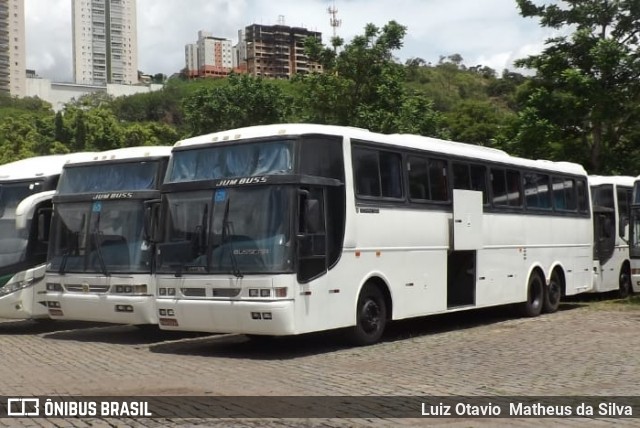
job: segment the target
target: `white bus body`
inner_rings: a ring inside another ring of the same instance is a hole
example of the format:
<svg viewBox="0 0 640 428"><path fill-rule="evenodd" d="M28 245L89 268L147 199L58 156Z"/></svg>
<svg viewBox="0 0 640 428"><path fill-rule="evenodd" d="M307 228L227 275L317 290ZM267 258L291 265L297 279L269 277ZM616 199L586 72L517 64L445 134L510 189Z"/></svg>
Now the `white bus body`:
<svg viewBox="0 0 640 428"><path fill-rule="evenodd" d="M629 249L631 265L631 292L640 292L640 175L635 180L633 188L631 206L630 235Z"/></svg>
<svg viewBox="0 0 640 428"><path fill-rule="evenodd" d="M162 188L161 227L156 260L157 302L160 327L166 329L270 335L287 335L349 327L355 343L371 343L378 340L387 321L467 309L518 303L527 316L556 311L561 295L574 295L592 288L592 228L586 172L580 165L514 158L499 150L411 135L383 135L353 128L298 124L251 127L192 138L175 144Z"/></svg>
<svg viewBox="0 0 640 428"><path fill-rule="evenodd" d="M596 293L618 290L621 297L626 297L631 290L631 272L629 252L629 229L631 196L635 178L627 176L588 176L591 195L594 227L594 244L593 287L591 292Z"/></svg>
<svg viewBox="0 0 640 428"><path fill-rule="evenodd" d="M0 318L19 319L36 319L48 317L46 308L41 300L44 292L44 277L51 212L51 200L63 167L67 162L88 157L88 153L34 157L0 165Z"/></svg>
<svg viewBox="0 0 640 428"><path fill-rule="evenodd" d="M64 168L54 200L54 209L49 256L46 275L46 301L50 318L142 325L157 323L154 296L154 285L151 274L151 260L153 248L145 238L144 214L146 201L159 197L158 186L162 180L171 147L143 147L117 149L100 153L89 161L70 164Z"/></svg>

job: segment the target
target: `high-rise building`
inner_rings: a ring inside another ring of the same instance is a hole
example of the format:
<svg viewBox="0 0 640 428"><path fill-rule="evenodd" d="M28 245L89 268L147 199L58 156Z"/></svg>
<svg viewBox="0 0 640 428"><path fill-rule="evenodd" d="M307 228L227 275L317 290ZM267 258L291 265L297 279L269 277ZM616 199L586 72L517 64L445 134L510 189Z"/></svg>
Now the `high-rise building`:
<svg viewBox="0 0 640 428"><path fill-rule="evenodd" d="M0 0L0 93L3 93L21 97L26 95L26 64L24 0Z"/></svg>
<svg viewBox="0 0 640 428"><path fill-rule="evenodd" d="M136 10L136 0L73 0L72 20L73 24L73 44L74 78L76 83L96 85L104 85L108 83L121 84L134 84L138 82L137 39Z"/></svg>
<svg viewBox="0 0 640 428"><path fill-rule="evenodd" d="M194 44L189 44L185 46L185 61L187 73L189 77L220 77L228 75L234 67L233 59L232 42L227 39L215 37L210 32L198 31L198 41Z"/></svg>
<svg viewBox="0 0 640 428"><path fill-rule="evenodd" d="M244 34L246 46L246 60L248 73L255 76L278 78L288 78L298 73L303 74L315 71L322 71L321 65L310 60L304 53L304 42L307 37L315 37L321 41L321 33L308 30L304 28L292 27L280 24L271 26L254 24L246 27Z"/></svg>

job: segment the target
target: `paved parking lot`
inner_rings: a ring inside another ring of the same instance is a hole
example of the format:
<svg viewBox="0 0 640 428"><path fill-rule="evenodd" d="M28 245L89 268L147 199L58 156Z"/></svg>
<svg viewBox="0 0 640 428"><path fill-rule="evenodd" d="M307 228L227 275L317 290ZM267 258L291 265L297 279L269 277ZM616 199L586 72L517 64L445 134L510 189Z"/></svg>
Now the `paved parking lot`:
<svg viewBox="0 0 640 428"><path fill-rule="evenodd" d="M257 342L238 336L222 336L141 330L134 327L74 322L36 323L29 321L0 321L0 383L3 396L48 396L67 395L90 396L220 395L229 396L450 396L540 396L591 395L632 396L640 394L640 306L607 301L565 304L558 313L531 319L514 318L506 309L431 317L393 324L380 345L354 349L342 343L339 334L322 334ZM299 426L418 425L437 421L423 419L239 420L184 419L106 420L56 419L1 419L0 426L115 426L220 426ZM529 419L491 419L491 425L528 426L542 421ZM490 420L440 419L438 423L448 426L477 426ZM547 419L543 424L582 426L585 421L574 419ZM640 425L640 419L619 419L617 424ZM608 425L612 420L590 421L599 425Z"/></svg>

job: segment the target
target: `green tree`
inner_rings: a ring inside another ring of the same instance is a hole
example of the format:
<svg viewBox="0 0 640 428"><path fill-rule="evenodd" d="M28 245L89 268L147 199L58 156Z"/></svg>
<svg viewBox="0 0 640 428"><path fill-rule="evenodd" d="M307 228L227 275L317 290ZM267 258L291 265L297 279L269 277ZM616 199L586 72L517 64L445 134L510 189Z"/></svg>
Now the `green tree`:
<svg viewBox="0 0 640 428"><path fill-rule="evenodd" d="M523 93L524 101L519 123L527 132L520 133L520 137L534 140L521 142L529 148L539 145L540 137L553 138L547 142L551 147L541 150L552 153L562 153L569 160L584 162L593 173L630 171L630 161L639 159L638 148L628 136L636 133L640 114L640 57L638 50L640 27L640 0L568 0L537 6L532 0L516 0L522 17L538 17L542 26L573 32L569 35L549 39L543 52L518 61L517 65L536 69L536 77ZM529 131L540 128L540 133ZM558 146L565 146L564 150L558 150ZM629 153L631 147L635 152Z"/></svg>
<svg viewBox="0 0 640 428"><path fill-rule="evenodd" d="M6 118L0 122L0 164L2 164L34 156L38 154L36 148L38 144L38 133L34 126L27 120L22 117L16 117L14 118Z"/></svg>
<svg viewBox="0 0 640 428"><path fill-rule="evenodd" d="M402 47L406 28L393 20L381 28L369 23L364 30L364 34L356 36L337 53L337 45L342 40L336 40L333 47L322 47L317 39L306 39L306 53L311 59L321 62L324 67L324 73L313 74L302 77L301 95L298 99L298 109L301 120L310 122L361 127L380 132L395 132L413 130L420 130L431 135L437 134L439 117L433 112L431 102L407 90L404 84L405 74L405 67L394 60L393 52ZM417 106L426 109L421 115L417 114ZM416 61L413 65L418 68L421 64Z"/></svg>
<svg viewBox="0 0 640 428"><path fill-rule="evenodd" d="M283 122L288 115L290 102L288 97L273 83L261 78L256 78L246 75L231 75L227 86L200 89L185 99L183 105L186 123L191 135L198 135L222 130L255 125L277 123Z"/></svg>

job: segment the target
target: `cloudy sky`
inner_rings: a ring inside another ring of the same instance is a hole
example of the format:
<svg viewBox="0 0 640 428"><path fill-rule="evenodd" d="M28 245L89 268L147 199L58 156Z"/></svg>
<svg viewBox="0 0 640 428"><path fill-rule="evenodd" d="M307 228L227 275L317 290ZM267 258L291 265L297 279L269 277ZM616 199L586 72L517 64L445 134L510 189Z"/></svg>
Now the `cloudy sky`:
<svg viewBox="0 0 640 428"><path fill-rule="evenodd" d="M551 35L547 30L540 28L536 20L522 18L518 14L515 0L230 0L137 0L139 60L139 69L149 74L162 73L169 75L184 68L184 44L196 42L198 30L210 31L216 36L230 39L236 44L238 29L254 23L269 25L278 23L279 16L283 16L286 24L322 32L324 42L328 43L332 33L327 8L334 4L343 23L337 33L347 41L356 34L361 34L365 25L371 23L381 26L393 19L409 28L402 48L396 55L402 61L412 57L419 57L436 64L440 55L461 54L467 66L482 64L500 71L505 68L512 68L512 60L540 51L546 38ZM68 81L72 79L71 0L25 0L27 52L27 68L36 70L39 75L57 81Z"/></svg>

